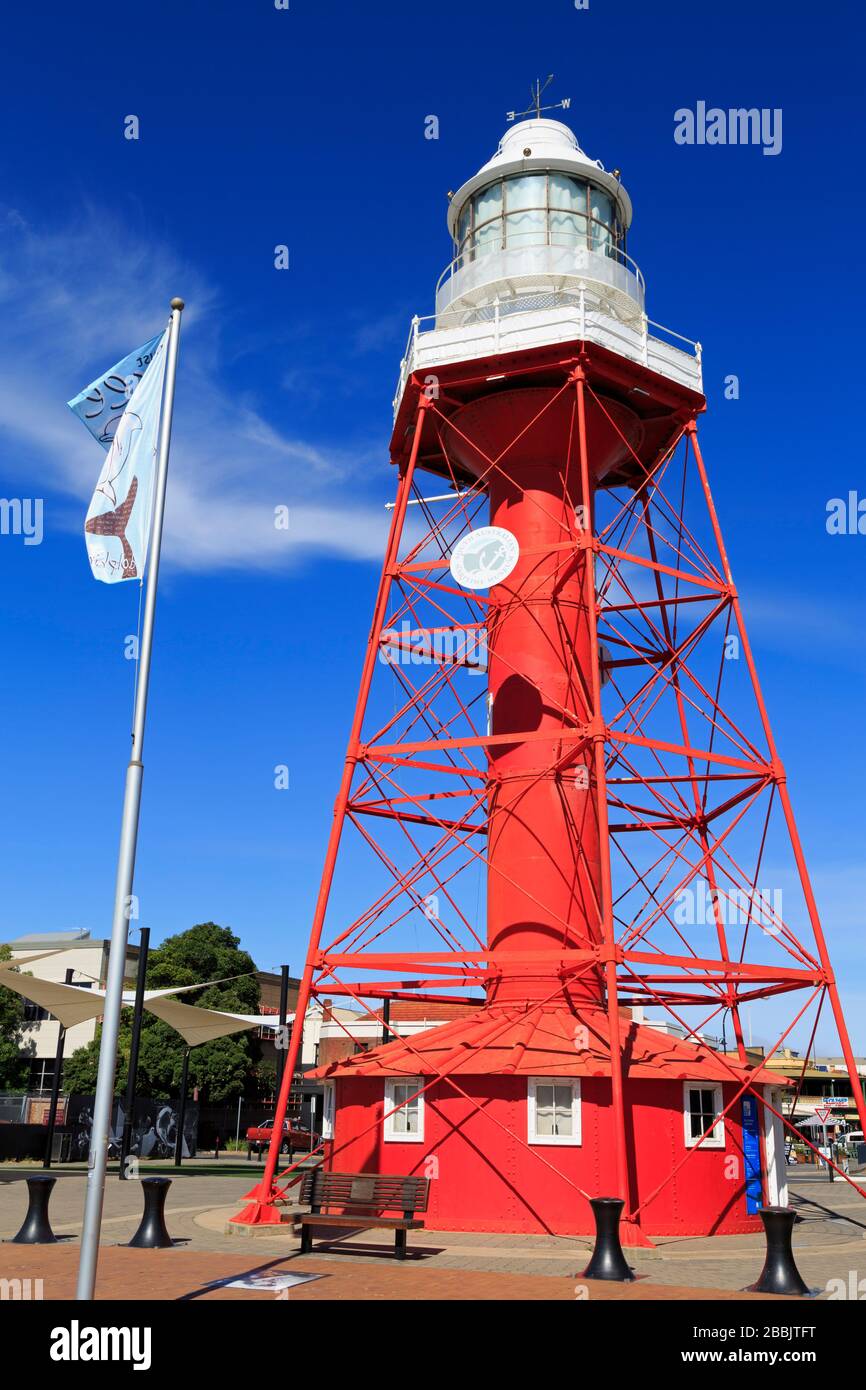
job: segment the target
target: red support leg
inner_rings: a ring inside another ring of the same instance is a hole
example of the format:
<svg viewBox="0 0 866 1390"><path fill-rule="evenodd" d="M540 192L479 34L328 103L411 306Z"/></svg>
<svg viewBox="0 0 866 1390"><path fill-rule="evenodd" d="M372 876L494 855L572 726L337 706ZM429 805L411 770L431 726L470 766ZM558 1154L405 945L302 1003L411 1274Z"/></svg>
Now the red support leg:
<svg viewBox="0 0 866 1390"><path fill-rule="evenodd" d="M281 1220L274 1183L289 1096L303 1037L304 1022L312 988L313 976L348 802L357 764L364 716L378 656L395 563L398 553L429 401L425 395L419 403L412 448L407 466L399 479L397 495L363 668L359 693L349 739L343 774L335 805L334 816L311 932L307 958L297 1001L291 1040L275 1112L272 1135L261 1183L249 1194L251 1203L232 1219L234 1224L278 1224Z"/></svg>
<svg viewBox="0 0 866 1390"><path fill-rule="evenodd" d="M769 718L725 548L697 436L696 426L692 422L689 431L712 525L727 581L731 588L732 602L744 655L752 683L762 725L774 767L780 800L821 964L826 976L827 988L845 1062L862 1129L866 1133L866 1103L837 988L787 786L786 778L777 750Z"/></svg>
<svg viewBox="0 0 866 1390"><path fill-rule="evenodd" d="M602 931L604 944L606 997L610 1045L611 1084L617 1181L617 1193L626 1202L622 1233L626 1244L638 1244L637 1223L631 1216L633 1205L630 1193L617 974L617 951L613 919L613 898L608 817L608 797L605 761L605 732L601 706L601 679L598 642L596 582L593 552L588 550L584 569L585 599L589 625L591 698L594 729L592 734L594 782L601 853ZM582 495L587 512L586 518L588 534L592 534L593 497L590 479L586 421L586 378L583 366L579 365L575 372L578 413L578 440Z"/></svg>

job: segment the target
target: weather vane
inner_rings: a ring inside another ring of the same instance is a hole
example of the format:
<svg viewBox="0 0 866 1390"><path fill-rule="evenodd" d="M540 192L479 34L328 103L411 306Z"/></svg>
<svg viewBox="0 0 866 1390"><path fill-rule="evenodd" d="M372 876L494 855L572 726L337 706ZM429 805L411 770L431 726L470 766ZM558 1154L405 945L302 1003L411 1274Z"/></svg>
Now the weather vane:
<svg viewBox="0 0 866 1390"><path fill-rule="evenodd" d="M550 74L543 83L538 78L531 88L532 100L530 105L526 110L521 112L511 111L507 113L507 121L514 122L518 117L522 118L534 114L535 117L540 119L543 111L560 109L567 110L571 107L571 98L565 98L548 106L542 106L541 102L543 94L554 80L554 74Z"/></svg>

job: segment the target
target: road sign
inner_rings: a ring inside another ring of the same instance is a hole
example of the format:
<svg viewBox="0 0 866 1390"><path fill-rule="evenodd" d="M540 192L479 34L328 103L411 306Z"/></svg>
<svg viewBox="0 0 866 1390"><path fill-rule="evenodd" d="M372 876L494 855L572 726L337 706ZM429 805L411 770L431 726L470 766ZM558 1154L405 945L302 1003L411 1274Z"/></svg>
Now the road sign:
<svg viewBox="0 0 866 1390"><path fill-rule="evenodd" d="M815 1108L815 1117L821 1124L825 1124L832 1112L830 1107Z"/></svg>

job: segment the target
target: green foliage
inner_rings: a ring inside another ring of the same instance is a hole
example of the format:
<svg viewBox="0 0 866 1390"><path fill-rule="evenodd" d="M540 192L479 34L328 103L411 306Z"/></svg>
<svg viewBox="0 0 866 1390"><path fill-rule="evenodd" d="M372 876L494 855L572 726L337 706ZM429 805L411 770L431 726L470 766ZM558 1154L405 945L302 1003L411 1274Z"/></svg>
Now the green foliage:
<svg viewBox="0 0 866 1390"><path fill-rule="evenodd" d="M24 1037L24 1013L25 1001L17 993L5 988L0 988L0 1089L13 1091L25 1089L29 1066L29 1055L35 1051L31 1041L27 1047ZM7 960L11 958L11 952L8 946L0 946L0 959Z"/></svg>
<svg viewBox="0 0 866 1390"><path fill-rule="evenodd" d="M276 1067L273 1061L260 1060L253 1068L252 1078L255 1086L256 1095L263 1098L275 1098L277 1088L276 1081Z"/></svg>
<svg viewBox="0 0 866 1390"><path fill-rule="evenodd" d="M101 1026L97 1026L95 1037L91 1042L75 1050L72 1054L65 1057L63 1065L63 1090L68 1094L87 1095L95 1093L101 1038ZM115 1095L120 1095L125 1091L128 1062L129 1038L131 1030L127 1027L124 1033L125 1018L121 1026L121 1034L115 1078Z"/></svg>
<svg viewBox="0 0 866 1390"><path fill-rule="evenodd" d="M194 984L200 981L216 980L223 982L201 991L191 991L181 997L184 1002L248 1013L257 1011L260 999L260 988L254 974L256 967L251 955L239 949L240 940L231 930L210 922L195 926L184 932L168 938L150 954L147 982L149 988L174 987Z"/></svg>
<svg viewBox="0 0 866 1390"><path fill-rule="evenodd" d="M251 955L239 949L239 938L230 931L209 921L167 939L150 953L146 981L148 988L168 988L214 980L221 982L178 996L184 1003L244 1014L259 1012L260 989ZM201 1101L218 1104L243 1092L253 1097L257 1094L256 1072L261 1052L258 1039L247 1032L207 1042L191 1050L189 1071L190 1091L198 1086ZM139 1096L162 1100L178 1096L185 1042L169 1025L145 1012L142 1023L137 1090ZM98 1038L69 1057L64 1074L64 1089L70 1093L92 1093L95 1088L99 1046ZM131 1037L132 1011L126 1008L122 1013L115 1094L125 1092Z"/></svg>

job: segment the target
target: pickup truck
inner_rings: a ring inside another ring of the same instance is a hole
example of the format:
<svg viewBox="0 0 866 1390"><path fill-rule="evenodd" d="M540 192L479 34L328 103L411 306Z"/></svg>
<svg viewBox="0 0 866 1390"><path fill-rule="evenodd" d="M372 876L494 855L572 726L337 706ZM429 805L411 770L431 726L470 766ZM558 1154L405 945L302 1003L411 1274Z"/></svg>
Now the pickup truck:
<svg viewBox="0 0 866 1390"><path fill-rule="evenodd" d="M283 1123L283 1137L280 1146L280 1154L289 1154L295 1151L308 1152L316 1148L320 1141L320 1136L316 1133L291 1122L286 1118ZM273 1129L273 1120L265 1120L259 1125L249 1127L246 1134L248 1158L253 1152L259 1154L270 1145Z"/></svg>

